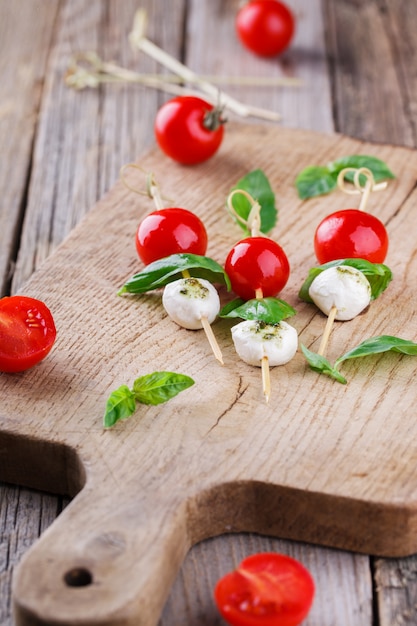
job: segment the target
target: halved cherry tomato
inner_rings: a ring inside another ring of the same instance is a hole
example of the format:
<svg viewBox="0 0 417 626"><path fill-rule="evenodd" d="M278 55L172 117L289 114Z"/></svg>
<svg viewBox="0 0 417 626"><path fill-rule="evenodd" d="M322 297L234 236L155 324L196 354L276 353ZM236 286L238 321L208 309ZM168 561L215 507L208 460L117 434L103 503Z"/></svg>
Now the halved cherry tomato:
<svg viewBox="0 0 417 626"><path fill-rule="evenodd" d="M361 258L374 263L383 263L386 257L388 249L388 235L384 225L378 218L371 214L357 209L345 209L333 213L325 217L317 227L314 238L314 246L317 259L322 264L333 260L347 258Z"/></svg>
<svg viewBox="0 0 417 626"><path fill-rule="evenodd" d="M166 102L157 112L154 128L156 139L162 151L168 156L181 164L190 165L202 162L213 156L221 145L224 131L222 114L220 110L202 99L194 96L180 96Z"/></svg>
<svg viewBox="0 0 417 626"><path fill-rule="evenodd" d="M11 373L23 371L30 368L42 360L50 351L55 341L56 335L55 324L51 313L47 306L39 300L25 296L16 295L0 299L0 371Z"/></svg>
<svg viewBox="0 0 417 626"><path fill-rule="evenodd" d="M313 578L306 568L298 561L288 556L276 553L259 553L245 558L236 570L227 574L217 582L214 592L215 601L222 616L231 626L298 626L307 615L312 605L315 589Z"/></svg>
<svg viewBox="0 0 417 626"><path fill-rule="evenodd" d="M256 291L261 289L263 297L275 296L281 291L288 281L290 270L289 261L283 249L274 241L266 237L249 237L238 242L230 251L225 261L225 271L229 276L234 293L244 299L248 300L256 297Z"/></svg>
<svg viewBox="0 0 417 626"><path fill-rule="evenodd" d="M193 212L180 208L166 208L157 210L147 215L139 225L136 236L136 246L139 257L146 265L158 259L177 253L190 253L204 256L207 248L207 232L201 220Z"/></svg>
<svg viewBox="0 0 417 626"><path fill-rule="evenodd" d="M240 9L236 18L236 29L239 37L244 46L253 52L259 55L268 57L277 55L283 52L289 45L293 37L295 29L295 22L293 14L286 5L277 0L251 0Z"/></svg>

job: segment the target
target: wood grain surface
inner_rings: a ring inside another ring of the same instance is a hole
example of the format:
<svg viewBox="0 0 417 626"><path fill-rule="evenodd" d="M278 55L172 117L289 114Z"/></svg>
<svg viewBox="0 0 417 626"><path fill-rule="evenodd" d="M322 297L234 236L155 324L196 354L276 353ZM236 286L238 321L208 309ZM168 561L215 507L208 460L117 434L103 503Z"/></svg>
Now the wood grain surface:
<svg viewBox="0 0 417 626"><path fill-rule="evenodd" d="M157 108L168 95L138 86L106 85L76 93L66 88L62 80L72 53L95 49L102 55L136 71L163 71L156 63L132 50L127 41L137 0L91 0L87 5L81 0L0 0L0 139L3 150L0 165L0 249L2 296L17 290L118 177L120 164L135 159L153 142L152 122ZM417 47L415 38L417 14L414 3L400 0L371 0L365 3L324 0L290 0L298 20L295 43L285 55L272 61L259 59L243 51L233 36L233 19L240 0L204 2L200 0L142 0L149 13L149 35L154 41L200 73L301 77L304 83L302 90L225 85L225 89L243 101L282 112L282 125L328 132L336 130L365 140L417 147L415 116ZM161 626L198 623L203 626L224 626L211 598L215 580L238 564L247 554L268 549L289 553L301 559L313 573L318 592L305 626L400 626L416 623L417 572L415 556L398 559L382 559L291 541L240 533L205 540L191 549L178 575L160 621ZM12 626L10 587L15 565L67 503L69 499L4 483L0 484L0 624Z"/></svg>
<svg viewBox="0 0 417 626"><path fill-rule="evenodd" d="M199 541L222 533L247 531L384 556L402 556L416 551L415 418L411 408L415 403L415 361L396 355L378 357L346 367L346 387L310 371L300 353L286 366L271 370L272 396L267 406L262 398L259 370L237 360L230 339L230 323L224 319L213 326L225 357L225 368L215 362L202 332L184 331L165 316L159 294L120 298L115 294L126 278L140 268L133 242L137 221L153 208L151 201L128 190L119 182L73 231L25 285L25 293L47 301L57 322L58 340L49 359L22 376L3 376L0 382L3 398L0 427L7 451L0 460L0 473L7 481L72 496L81 491L58 520L23 560L15 579L16 623L26 625L36 616L46 623L92 624L156 624L173 581L188 549ZM297 292L314 259L311 245L316 224L328 213L353 204L343 191L306 202L299 201L294 185L295 174L310 163L322 164L348 154L371 154L381 158L402 175L370 198L370 207L386 223L390 238L389 264L396 276L388 291L354 321L338 323L332 334L330 352L335 357L370 336L388 333L414 339L413 317L417 303L407 276L414 274L415 242L412 230L417 158L414 150L369 144L342 136L232 123L217 159L195 168L178 167L154 149L138 162L145 171L153 171L167 196L201 216L209 233L208 255L221 262L241 234L224 209L227 192L254 162L266 172L277 195L280 219L272 235L285 248L292 266L291 279L281 296L298 309L294 323L302 343L316 350L326 319L314 306L299 302ZM158 368L188 373L197 385L163 407L149 407L111 431L103 431L101 419L110 390ZM64 582L69 573L82 570L93 578L82 590Z"/></svg>

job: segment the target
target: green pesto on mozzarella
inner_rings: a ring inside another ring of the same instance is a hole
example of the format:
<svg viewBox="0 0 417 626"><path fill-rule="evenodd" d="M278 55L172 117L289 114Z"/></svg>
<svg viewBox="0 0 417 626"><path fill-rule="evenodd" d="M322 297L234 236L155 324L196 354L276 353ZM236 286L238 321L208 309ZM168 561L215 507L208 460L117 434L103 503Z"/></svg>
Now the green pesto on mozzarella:
<svg viewBox="0 0 417 626"><path fill-rule="evenodd" d="M162 298L163 305L166 311L173 321L179 325L187 329L196 330L202 328L202 318L206 318L210 324L214 322L220 310L220 300L216 289L209 281L199 278L190 277L177 280L165 286Z"/></svg>
<svg viewBox="0 0 417 626"><path fill-rule="evenodd" d="M262 359L266 356L271 367L285 364L293 358L298 348L298 335L296 329L284 321L276 324L268 324L264 322L256 320L246 320L232 327L231 332L236 351L242 360L251 365L261 367Z"/></svg>
<svg viewBox="0 0 417 626"><path fill-rule="evenodd" d="M371 287L369 282L364 274L356 268L345 265L342 265L328 268L320 273L313 281L309 289L309 295L318 308L328 316L334 306L337 310L335 319L343 321L351 320L364 310L370 304L371 298Z"/></svg>

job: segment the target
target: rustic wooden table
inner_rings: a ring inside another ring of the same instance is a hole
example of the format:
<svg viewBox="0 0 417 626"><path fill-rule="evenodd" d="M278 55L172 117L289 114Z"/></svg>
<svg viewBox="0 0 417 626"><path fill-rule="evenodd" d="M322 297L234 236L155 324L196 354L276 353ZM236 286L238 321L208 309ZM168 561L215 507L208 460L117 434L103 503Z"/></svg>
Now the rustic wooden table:
<svg viewBox="0 0 417 626"><path fill-rule="evenodd" d="M136 84L102 84L96 89L74 90L63 83L71 55L90 50L133 71L160 72L160 66L146 55L130 48L128 38L138 0L15 0L0 0L0 139L3 151L0 167L0 296L16 292L119 176L120 165L132 161L154 143L152 126L155 113L168 94ZM258 59L242 49L234 36L233 21L240 0L142 0L149 16L148 38L201 75L295 77L302 80L302 87L222 85L224 90L246 103L282 113L282 125L331 133L336 131L362 139L417 148L417 37L417 5L415 0L369 0L365 2L326 0L287 0L297 16L297 35L290 49L280 58L269 60ZM213 605L212 589L216 580L249 553L266 550L282 551L302 560L315 576L318 592L313 609L305 623L309 626L388 626L417 623L417 562L415 558L383 559L271 538L239 534L204 541L191 550L177 578L160 621L160 626L223 624ZM59 514L67 502L60 497L0 483L0 624L11 626L11 586L14 567L31 545Z"/></svg>

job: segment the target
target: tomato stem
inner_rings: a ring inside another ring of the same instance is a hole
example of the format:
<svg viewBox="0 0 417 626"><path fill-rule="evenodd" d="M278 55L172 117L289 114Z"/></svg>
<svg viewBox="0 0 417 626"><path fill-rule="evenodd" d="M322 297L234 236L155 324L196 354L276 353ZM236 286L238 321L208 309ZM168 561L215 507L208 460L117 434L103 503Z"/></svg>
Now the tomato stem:
<svg viewBox="0 0 417 626"><path fill-rule="evenodd" d="M204 116L203 123L204 128L212 132L214 132L222 125L226 123L227 119L223 115L223 107L215 107L207 111Z"/></svg>

